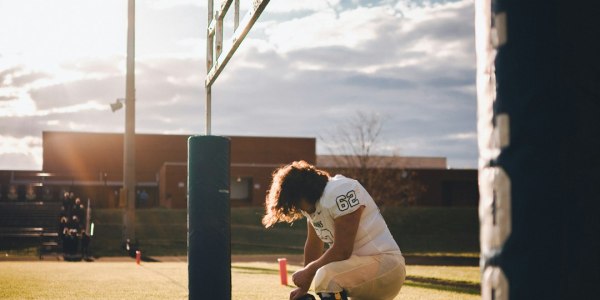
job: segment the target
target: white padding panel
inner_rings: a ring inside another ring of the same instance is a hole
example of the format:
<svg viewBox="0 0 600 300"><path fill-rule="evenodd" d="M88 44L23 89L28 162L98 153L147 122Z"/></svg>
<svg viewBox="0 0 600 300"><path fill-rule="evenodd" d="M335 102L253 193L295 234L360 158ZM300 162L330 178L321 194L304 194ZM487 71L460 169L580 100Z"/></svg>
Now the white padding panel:
<svg viewBox="0 0 600 300"><path fill-rule="evenodd" d="M511 230L511 187L510 180L501 167L488 167L480 170L479 174L480 192L479 214L480 222L480 244L482 253L487 253L492 250L499 250L502 246L510 234Z"/></svg>
<svg viewBox="0 0 600 300"><path fill-rule="evenodd" d="M510 142L510 120L508 114L500 114L496 116L496 125L494 129L495 133L496 145L500 148L504 148L508 146Z"/></svg>
<svg viewBox="0 0 600 300"><path fill-rule="evenodd" d="M509 286L508 281L506 277L500 268L496 267L487 267L483 273L481 285L481 294L483 300L509 300Z"/></svg>

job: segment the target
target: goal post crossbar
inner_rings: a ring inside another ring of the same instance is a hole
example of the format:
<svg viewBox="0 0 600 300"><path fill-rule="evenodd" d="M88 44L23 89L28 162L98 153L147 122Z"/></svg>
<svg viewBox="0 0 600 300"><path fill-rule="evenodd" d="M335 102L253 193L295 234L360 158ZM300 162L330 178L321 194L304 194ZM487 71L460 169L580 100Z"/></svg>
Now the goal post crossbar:
<svg viewBox="0 0 600 300"><path fill-rule="evenodd" d="M253 5L239 23L239 0L223 0L219 8L212 13L209 12L209 24L207 30L207 74L205 82L205 87L210 88L240 45L248 33L268 4L270 0L253 0ZM223 20L228 10L235 1L234 10L235 14L234 19L235 24L234 31L231 38L232 42L226 49L223 49ZM210 10L212 5L208 5Z"/></svg>
<svg viewBox="0 0 600 300"><path fill-rule="evenodd" d="M206 115L205 132L207 136L211 134L211 101L212 96L211 87L225 67L248 33L268 4L270 0L252 0L252 5L248 11L244 16L240 24L239 18L240 0L222 0L218 8L214 10L214 0L208 0L208 15L207 38L206 63L207 69L207 75L205 79L206 101L205 111ZM231 38L232 42L228 45L227 49L223 49L223 21L232 4L234 8L234 31Z"/></svg>

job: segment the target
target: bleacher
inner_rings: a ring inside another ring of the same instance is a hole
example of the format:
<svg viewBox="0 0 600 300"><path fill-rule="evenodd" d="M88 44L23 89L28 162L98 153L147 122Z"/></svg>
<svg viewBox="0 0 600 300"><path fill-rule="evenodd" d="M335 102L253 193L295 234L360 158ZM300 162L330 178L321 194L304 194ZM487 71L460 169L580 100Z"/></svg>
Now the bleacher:
<svg viewBox="0 0 600 300"><path fill-rule="evenodd" d="M16 249L31 246L38 247L40 259L47 253L55 253L58 255L59 248L58 233L58 218L61 207L61 203L55 202L0 202L0 250Z"/></svg>

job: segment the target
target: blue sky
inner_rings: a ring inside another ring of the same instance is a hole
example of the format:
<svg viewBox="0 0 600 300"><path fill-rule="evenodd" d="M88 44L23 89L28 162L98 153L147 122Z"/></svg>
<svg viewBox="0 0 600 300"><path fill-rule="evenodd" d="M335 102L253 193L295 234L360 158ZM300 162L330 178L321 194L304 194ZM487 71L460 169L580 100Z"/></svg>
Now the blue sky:
<svg viewBox="0 0 600 300"><path fill-rule="evenodd" d="M370 1L312 0L294 1L272 0L213 87L212 133L217 135L282 136L320 137L332 132L357 112L380 115L384 121L380 154L447 157L449 166L455 168L477 168L474 24L473 1ZM127 0L34 0L20 1L0 0L0 169L41 170L42 158L41 131L124 132L124 112L110 112L109 104L125 94L126 15ZM204 91L207 12L204 0L138 0L136 27L136 132L141 133L182 134L204 134ZM232 33L232 21L226 17L225 39ZM330 154L322 141L318 141L318 154ZM242 11L247 10L250 0L241 0Z"/></svg>

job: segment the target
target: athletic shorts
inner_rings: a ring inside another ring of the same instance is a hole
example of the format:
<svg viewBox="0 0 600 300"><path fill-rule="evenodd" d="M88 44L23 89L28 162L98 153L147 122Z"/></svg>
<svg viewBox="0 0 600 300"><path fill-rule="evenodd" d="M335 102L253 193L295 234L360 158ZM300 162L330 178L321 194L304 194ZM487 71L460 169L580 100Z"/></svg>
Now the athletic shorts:
<svg viewBox="0 0 600 300"><path fill-rule="evenodd" d="M352 255L349 259L328 264L320 268L317 272L314 278L315 291L318 293L323 292L337 292L346 291L351 300L391 300L398 294L405 279L406 275L405 261L403 255L399 254L382 254L374 256L360 256Z"/></svg>

